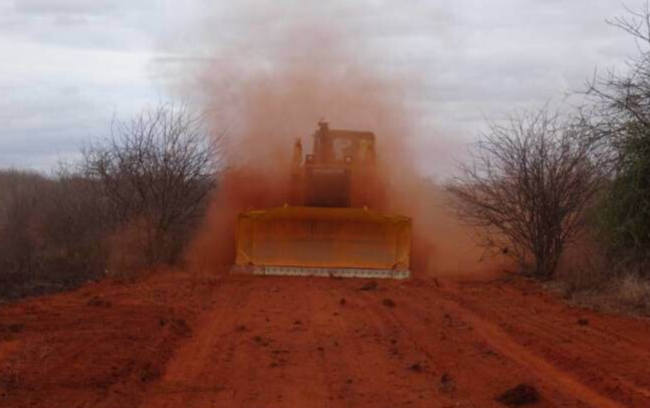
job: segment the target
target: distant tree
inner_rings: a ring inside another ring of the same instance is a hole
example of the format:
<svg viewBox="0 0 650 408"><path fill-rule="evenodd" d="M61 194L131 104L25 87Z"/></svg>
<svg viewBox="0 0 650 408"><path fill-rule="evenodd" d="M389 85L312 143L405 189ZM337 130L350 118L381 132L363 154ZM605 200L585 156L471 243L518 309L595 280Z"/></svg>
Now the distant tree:
<svg viewBox="0 0 650 408"><path fill-rule="evenodd" d="M482 244L493 250L498 250L516 259L525 271L541 278L550 278L555 271L564 248L582 231L585 212L603 182L600 164L602 158L599 143L585 132L586 127L571 124L544 108L536 112L515 115L505 124L491 123L489 130L474 147L469 164L461 166L461 174L446 187L453 197L456 210L461 219L477 228Z"/></svg>
<svg viewBox="0 0 650 408"><path fill-rule="evenodd" d="M203 213L209 195L215 186L216 180L215 173L218 167L218 140L210 134L202 117L191 112L186 108L166 104L143 112L132 120L127 122L116 121L113 125L111 136L101 143L94 145L84 151L83 172L91 179L97 181L108 204L108 212L112 222L137 234L143 246L143 256L147 264L162 262L173 262L179 253L193 225Z"/></svg>

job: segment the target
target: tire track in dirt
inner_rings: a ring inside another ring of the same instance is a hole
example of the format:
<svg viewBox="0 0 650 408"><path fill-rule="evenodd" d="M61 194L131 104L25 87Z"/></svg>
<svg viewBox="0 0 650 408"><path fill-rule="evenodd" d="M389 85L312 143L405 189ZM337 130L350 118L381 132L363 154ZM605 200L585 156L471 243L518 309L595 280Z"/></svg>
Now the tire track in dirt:
<svg viewBox="0 0 650 408"><path fill-rule="evenodd" d="M328 367L321 361L318 350L319 339L315 335L313 328L313 319L319 312L317 307L312 303L309 295L313 292L314 281L303 282L302 288L295 287L291 281L262 278L256 282L256 290L264 294L250 298L259 314L258 320L249 320L252 330L262 338L262 342L248 352L255 356L254 361L258 364L257 373L259 380L247 384L244 378L235 385L256 394L255 399L240 405L238 401L233 401L233 406L248 406L254 402L254 406L310 406L327 407L331 391L327 387Z"/></svg>
<svg viewBox="0 0 650 408"><path fill-rule="evenodd" d="M221 351L222 344L218 344L223 337L218 327L227 322L232 321L237 311L247 299L244 282L238 281L232 281L224 284L217 293L225 292L225 286L235 287L229 297L218 299L212 309L199 320L197 325L200 329L196 331L194 337L182 346L168 364L162 379L149 393L149 397L140 405L146 407L167 407L192 406L198 396L206 393L210 394L224 391L220 384L207 381L202 375L205 367L209 365L215 352Z"/></svg>
<svg viewBox="0 0 650 408"><path fill-rule="evenodd" d="M576 338L576 334L581 334L575 330L575 324L580 316L576 309L572 310L576 315L571 322L564 319L563 323L575 323L573 324L558 325L557 315L564 317L562 313L557 313L558 306L555 311L539 311L537 307L527 308L515 303L515 298L522 296L510 288L504 297L511 302L490 302L490 312L498 317L500 321L505 322L509 320L517 322L513 329L522 332L530 332L535 333L535 339L540 342L547 340L554 340L569 344ZM581 342L587 342L595 345L610 344L615 344L618 351L617 355L633 355L650 361L650 351L648 342L643 343L637 339L623 336L607 327L595 327L591 325L585 325L580 330L589 332L580 338ZM465 299L458 289L453 293L447 293L448 297L458 303L462 303L465 307L480 313L481 306ZM596 357L612 357L610 350L600 347L596 347L591 351L600 355ZM629 359L621 359L620 363L629 363ZM639 320L639 325L644 324L644 320ZM521 311L526 312L526 316L522 316Z"/></svg>
<svg viewBox="0 0 650 408"><path fill-rule="evenodd" d="M571 395L584 403L594 407L611 408L620 408L622 405L602 395L578 381L572 376L554 366L519 344L497 326L482 319L468 310L463 308L456 303L448 301L443 301L446 307L457 312L463 320L467 321L485 341L505 356L530 370L543 382L556 386L564 395Z"/></svg>
<svg viewBox="0 0 650 408"><path fill-rule="evenodd" d="M439 393L432 378L420 368L412 369L414 362L406 358L397 348L403 333L394 325L387 325L376 310L384 307L380 300L370 299L357 289L364 283L360 282L345 282L345 286L337 288L341 298L346 299L345 305L340 308L340 318L338 322L341 332L346 334L347 338L342 353L346 360L355 362L349 368L348 376L355 379L354 390L357 398L345 401L354 402L351 406L453 406L453 399Z"/></svg>
<svg viewBox="0 0 650 408"><path fill-rule="evenodd" d="M562 371L569 373L585 385L610 399L627 406L650 406L648 396L650 377L650 349L648 339L650 329L647 320L600 315L591 311L571 308L543 293L536 293L529 288L521 289L509 286L504 290L499 286L484 283L472 285L469 289L461 287L445 293L445 298L452 301L485 321L489 321L506 333L520 345ZM622 328L616 333L612 332L611 326ZM584 319L584 324L579 324L579 319ZM642 345L645 339L646 347ZM598 369L594 369L596 362Z"/></svg>
<svg viewBox="0 0 650 408"><path fill-rule="evenodd" d="M624 366L606 374L608 378L620 377L621 393L635 398L618 400L600 386L585 382L585 377L548 358L540 349L524 343L501 325L501 318L494 320L492 307L512 318L509 324L533 332L540 331L540 342L555 331L562 339L571 333L557 329L554 322L537 321L537 315L529 319L524 312L537 306L512 302L512 310L500 309L509 300L507 296L495 304L487 304L483 313L477 313L454 289L438 288L430 282L381 282L376 290L359 291L365 281L315 278L227 277L217 291L214 303L198 320L194 334L177 352L167 366L163 378L149 390L142 407L237 407L260 406L287 407L380 407L387 406L430 407L497 407L495 396L520 382L532 383L541 391L540 407L612 407L633 406L630 402L647 400L647 389L626 377ZM592 368L597 372L610 344L596 346ZM594 343L609 338L597 335Z"/></svg>
<svg viewBox="0 0 650 408"><path fill-rule="evenodd" d="M242 285L235 291L225 290L221 295L231 299L226 303L219 303L202 319L204 323L196 338L182 349L169 367L163 380L154 392L155 396L141 406L147 407L200 406L305 406L316 401L328 401L328 390L317 386L325 383L323 366L318 362L316 342L305 328L313 314L307 295L309 290L288 292L271 280L259 279L242 281ZM309 280L302 283L309 286Z"/></svg>
<svg viewBox="0 0 650 408"><path fill-rule="evenodd" d="M438 390L454 400L453 406L475 406L479 407L502 406L493 399L501 391L516 385L515 381L524 379L529 382L539 383L536 377L506 355L495 353L482 336L478 336L472 325L468 324L456 310L446 307L435 299L439 294L419 298L411 293L392 293L398 305L393 309L376 308L375 312L384 320L383 324L397 327L404 334L402 343L412 361L424 361L427 372L431 371L430 383L435 384ZM569 395L558 395L551 386L547 391L542 393L542 401L536 406L581 406L578 402ZM379 305L379 297L373 302ZM367 294L370 299L375 294ZM394 292L400 292L399 286Z"/></svg>

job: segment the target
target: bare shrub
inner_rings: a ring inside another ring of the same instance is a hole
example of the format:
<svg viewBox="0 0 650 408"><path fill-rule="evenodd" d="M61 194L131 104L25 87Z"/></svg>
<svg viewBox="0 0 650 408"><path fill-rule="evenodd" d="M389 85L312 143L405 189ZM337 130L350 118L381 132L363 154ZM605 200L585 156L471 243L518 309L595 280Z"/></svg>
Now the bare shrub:
<svg viewBox="0 0 650 408"><path fill-rule="evenodd" d="M143 251L139 255L146 265L151 265L160 262L175 262L197 221L202 215L209 195L215 186L218 157L217 144L205 127L201 117L190 112L185 108L172 105L162 105L153 110L145 111L131 121L114 123L111 136L101 143L90 147L84 153L83 171L90 179L96 180L108 205L108 217L117 230L130 230L128 241L136 235ZM123 250L134 250L132 246Z"/></svg>
<svg viewBox="0 0 650 408"><path fill-rule="evenodd" d="M509 255L519 262L523 270L540 278L550 278L554 273L565 247L577 237L584 225L585 210L602 184L600 144L585 131L586 127L571 124L545 109L514 116L504 124L491 123L489 130L475 146L471 163L461 167L461 174L448 185L458 216L465 222L478 228L482 244L488 248Z"/></svg>

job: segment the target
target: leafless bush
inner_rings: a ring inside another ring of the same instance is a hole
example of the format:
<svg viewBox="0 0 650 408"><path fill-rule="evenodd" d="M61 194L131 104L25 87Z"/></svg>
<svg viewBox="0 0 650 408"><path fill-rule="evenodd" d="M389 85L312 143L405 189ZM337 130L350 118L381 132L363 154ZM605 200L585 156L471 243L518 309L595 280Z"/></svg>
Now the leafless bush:
<svg viewBox="0 0 650 408"><path fill-rule="evenodd" d="M194 225L203 212L208 196L215 186L215 174L218 160L217 141L210 136L200 116L193 114L184 108L171 105L162 105L153 110L144 112L129 122L115 121L111 136L102 143L89 147L84 153L83 172L92 180L96 180L108 205L108 215L116 230L137 229L143 249L142 258L149 265L159 262L174 262Z"/></svg>
<svg viewBox="0 0 650 408"><path fill-rule="evenodd" d="M541 278L550 278L555 271L564 248L582 231L585 211L602 183L600 145L582 126L569 123L545 108L535 112L514 116L505 124L491 123L489 130L475 147L471 163L461 167L461 175L448 185L448 191L452 194L458 214L462 220L478 228L482 245L511 256L519 262L524 271Z"/></svg>

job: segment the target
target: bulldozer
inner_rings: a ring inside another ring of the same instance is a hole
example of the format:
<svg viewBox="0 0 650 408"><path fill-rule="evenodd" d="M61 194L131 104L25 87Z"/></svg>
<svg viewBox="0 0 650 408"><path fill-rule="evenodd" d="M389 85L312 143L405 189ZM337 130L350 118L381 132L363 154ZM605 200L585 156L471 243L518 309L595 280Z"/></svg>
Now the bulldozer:
<svg viewBox="0 0 650 408"><path fill-rule="evenodd" d="M294 145L289 187L286 203L280 207L242 212L238 216L235 231L235 264L232 272L262 275L385 278L402 279L410 277L411 219L405 216L388 214L368 208L383 189L377 174L375 136L373 132L330 129L328 122L320 121L313 137L312 152L303 156L303 142L298 138Z"/></svg>

